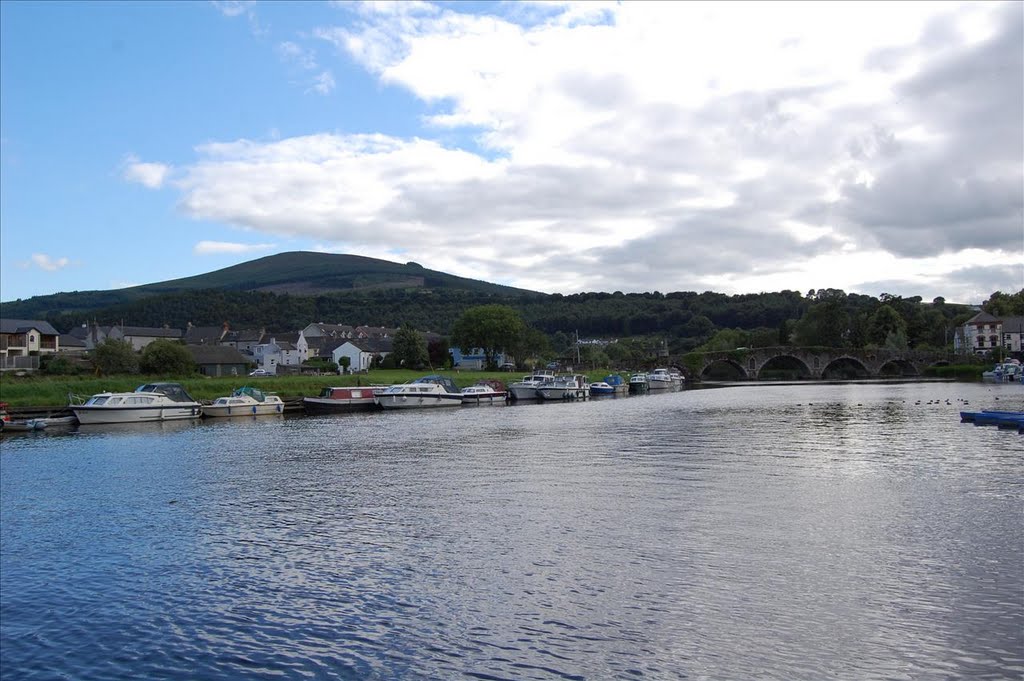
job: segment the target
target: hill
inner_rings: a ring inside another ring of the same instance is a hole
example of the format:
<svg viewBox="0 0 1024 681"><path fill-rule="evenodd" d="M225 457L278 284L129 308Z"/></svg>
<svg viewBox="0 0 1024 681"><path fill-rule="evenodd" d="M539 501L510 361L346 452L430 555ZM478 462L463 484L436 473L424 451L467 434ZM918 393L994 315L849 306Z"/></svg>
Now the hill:
<svg viewBox="0 0 1024 681"><path fill-rule="evenodd" d="M200 275L117 290L66 292L3 303L3 316L11 318L43 319L63 313L87 312L135 303L153 296L204 290L216 290L230 292L258 292L307 296L392 289L410 289L437 290L503 297L535 294L529 291L456 276L425 268L414 262L402 264L362 256L309 252L288 252L265 257Z"/></svg>

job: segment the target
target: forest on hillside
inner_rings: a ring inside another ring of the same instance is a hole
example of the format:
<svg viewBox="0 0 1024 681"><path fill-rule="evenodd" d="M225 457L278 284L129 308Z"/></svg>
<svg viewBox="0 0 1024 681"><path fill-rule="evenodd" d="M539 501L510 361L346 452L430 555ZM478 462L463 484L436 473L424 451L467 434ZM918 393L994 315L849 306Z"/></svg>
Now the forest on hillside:
<svg viewBox="0 0 1024 681"><path fill-rule="evenodd" d="M502 303L518 311L528 325L551 336L608 339L653 339L674 354L701 349L721 349L717 345L757 347L788 345L845 347L951 348L953 331L978 311L967 305L947 304L941 297L927 302L918 297L904 298L883 293L879 298L832 289L732 295L711 292L536 294L502 296L462 290L417 288L379 290L311 296L223 290L194 290L150 296L133 302L89 311L64 312L47 315L46 319L62 332L85 323L172 327L229 325L233 329L263 329L274 332L297 331L312 322L398 327L408 324L415 329L449 335L455 322L471 306ZM1024 316L1024 289L1014 293L994 292L981 308L997 316Z"/></svg>

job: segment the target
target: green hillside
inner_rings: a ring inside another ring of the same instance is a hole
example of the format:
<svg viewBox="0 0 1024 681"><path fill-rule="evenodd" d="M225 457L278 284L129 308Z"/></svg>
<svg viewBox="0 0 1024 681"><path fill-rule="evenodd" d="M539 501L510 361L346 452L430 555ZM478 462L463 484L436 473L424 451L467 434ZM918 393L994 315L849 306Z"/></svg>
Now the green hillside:
<svg viewBox="0 0 1024 681"><path fill-rule="evenodd" d="M117 290L64 292L3 303L2 315L9 318L46 318L59 313L86 312L136 302L152 296L200 290L255 291L302 296L316 296L325 294L392 289L413 289L457 291L500 296L514 296L532 293L524 290L456 276L424 268L416 263L401 264L362 256L308 252L289 252L269 256L201 275Z"/></svg>

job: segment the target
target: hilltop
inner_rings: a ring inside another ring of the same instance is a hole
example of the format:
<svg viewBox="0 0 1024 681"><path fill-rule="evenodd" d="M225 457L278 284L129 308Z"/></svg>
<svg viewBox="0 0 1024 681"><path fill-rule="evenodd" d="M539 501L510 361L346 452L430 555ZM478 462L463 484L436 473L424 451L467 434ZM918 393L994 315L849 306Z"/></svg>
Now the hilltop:
<svg viewBox="0 0 1024 681"><path fill-rule="evenodd" d="M101 310L138 302L149 297L205 290L216 290L226 292L253 292L307 296L388 290L435 290L487 296L510 297L539 294L525 290L457 276L425 268L413 262L402 264L363 256L310 252L287 252L261 258L200 275L116 290L66 292L3 303L3 316L11 318L47 318L53 315Z"/></svg>

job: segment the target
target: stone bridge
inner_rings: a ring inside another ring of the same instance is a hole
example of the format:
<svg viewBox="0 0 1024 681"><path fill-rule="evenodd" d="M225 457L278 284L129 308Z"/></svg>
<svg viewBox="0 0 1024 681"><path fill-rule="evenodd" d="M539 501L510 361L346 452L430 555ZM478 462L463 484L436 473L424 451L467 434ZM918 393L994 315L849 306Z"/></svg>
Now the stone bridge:
<svg viewBox="0 0 1024 681"><path fill-rule="evenodd" d="M949 354L914 350L898 351L881 349L859 350L837 348L767 347L715 352L693 353L663 358L662 362L675 367L684 372L687 378L701 380L712 366L724 363L734 368L746 380L757 380L765 369L798 372L801 378L820 379L842 373L871 378L902 376L908 377L921 376L928 367L950 364L952 358Z"/></svg>

